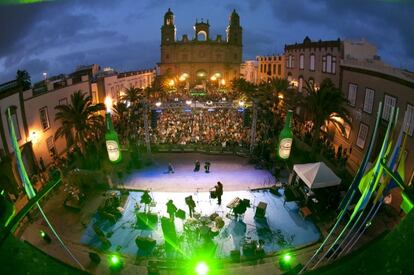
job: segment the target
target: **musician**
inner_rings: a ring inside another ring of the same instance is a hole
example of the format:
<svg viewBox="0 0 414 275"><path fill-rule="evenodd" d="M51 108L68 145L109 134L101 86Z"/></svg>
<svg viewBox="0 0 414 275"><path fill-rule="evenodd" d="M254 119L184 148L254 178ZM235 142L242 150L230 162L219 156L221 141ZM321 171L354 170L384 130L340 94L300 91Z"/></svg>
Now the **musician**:
<svg viewBox="0 0 414 275"><path fill-rule="evenodd" d="M170 173L174 173L174 168L171 163L168 163L168 175Z"/></svg>
<svg viewBox="0 0 414 275"><path fill-rule="evenodd" d="M207 163L206 161L204 167L205 169L205 173L209 173L211 163L207 161Z"/></svg>
<svg viewBox="0 0 414 275"><path fill-rule="evenodd" d="M186 203L189 208L189 216L192 218L193 217L194 209L196 205L192 197L193 196L190 196L185 198Z"/></svg>
<svg viewBox="0 0 414 275"><path fill-rule="evenodd" d="M223 184L219 181L218 181L216 186L215 187L216 194L218 201L218 205L221 205L221 200L222 202L221 198L223 194Z"/></svg>
<svg viewBox="0 0 414 275"><path fill-rule="evenodd" d="M200 169L200 161L197 160L195 163L195 165L194 172L198 172Z"/></svg>
<svg viewBox="0 0 414 275"><path fill-rule="evenodd" d="M141 197L140 203L141 203L145 205L144 210L145 211L147 210L147 206L151 203L152 199L147 190L146 190Z"/></svg>
<svg viewBox="0 0 414 275"><path fill-rule="evenodd" d="M172 221L174 221L175 214L177 210L177 207L174 205L173 200L169 200L166 205L167 207L167 213L169 214L171 222Z"/></svg>

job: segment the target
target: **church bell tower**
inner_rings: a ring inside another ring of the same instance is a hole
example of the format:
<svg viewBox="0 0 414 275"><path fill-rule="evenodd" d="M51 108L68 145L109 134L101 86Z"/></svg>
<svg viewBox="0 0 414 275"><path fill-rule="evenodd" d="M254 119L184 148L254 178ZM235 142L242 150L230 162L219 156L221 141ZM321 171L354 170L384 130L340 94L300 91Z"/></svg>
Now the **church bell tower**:
<svg viewBox="0 0 414 275"><path fill-rule="evenodd" d="M173 12L169 8L167 12L165 13L164 18L164 23L162 27L161 28L161 44L170 44L175 42L176 38L176 29L174 23L174 16Z"/></svg>
<svg viewBox="0 0 414 275"><path fill-rule="evenodd" d="M242 46L242 28L240 25L240 18L236 11L234 9L229 20L229 24L227 28L227 41L228 43L233 45Z"/></svg>

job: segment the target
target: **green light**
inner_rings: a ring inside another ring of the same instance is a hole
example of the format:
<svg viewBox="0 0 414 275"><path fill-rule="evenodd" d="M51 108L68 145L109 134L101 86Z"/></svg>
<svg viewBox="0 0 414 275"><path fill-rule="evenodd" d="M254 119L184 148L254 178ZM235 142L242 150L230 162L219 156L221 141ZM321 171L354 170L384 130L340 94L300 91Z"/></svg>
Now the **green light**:
<svg viewBox="0 0 414 275"><path fill-rule="evenodd" d="M195 270L197 275L206 275L208 273L209 269L206 263L204 262L199 262L196 266Z"/></svg>
<svg viewBox="0 0 414 275"><path fill-rule="evenodd" d="M290 254L286 254L283 256L283 260L287 263L291 261L292 260L292 256Z"/></svg>
<svg viewBox="0 0 414 275"><path fill-rule="evenodd" d="M46 235L46 233L44 231L40 230L40 234L43 239Z"/></svg>
<svg viewBox="0 0 414 275"><path fill-rule="evenodd" d="M110 261L112 265L116 265L120 263L120 260L118 256L114 255L113 254L110 258Z"/></svg>

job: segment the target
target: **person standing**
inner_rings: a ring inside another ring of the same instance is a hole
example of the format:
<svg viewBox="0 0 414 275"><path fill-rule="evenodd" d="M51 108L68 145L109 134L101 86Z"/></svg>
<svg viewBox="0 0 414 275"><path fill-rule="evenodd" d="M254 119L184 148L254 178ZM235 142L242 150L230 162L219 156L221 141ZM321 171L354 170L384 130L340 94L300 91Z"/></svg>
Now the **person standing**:
<svg viewBox="0 0 414 275"><path fill-rule="evenodd" d="M174 221L175 214L177 210L177 208L174 204L172 200L169 200L166 205L167 207L167 213L169 214L171 222L172 221Z"/></svg>
<svg viewBox="0 0 414 275"><path fill-rule="evenodd" d="M221 200L223 193L223 186L221 182L219 181L218 180L216 187L215 185L217 200L218 198L218 205L221 205L221 201L223 200Z"/></svg>
<svg viewBox="0 0 414 275"><path fill-rule="evenodd" d="M207 161L206 161L204 166L205 170L205 173L209 173L211 163Z"/></svg>
<svg viewBox="0 0 414 275"><path fill-rule="evenodd" d="M174 173L174 168L171 163L168 163L168 175L170 173Z"/></svg>
<svg viewBox="0 0 414 275"><path fill-rule="evenodd" d="M189 208L189 216L192 218L193 217L194 209L196 205L192 197L193 196L189 196L185 198L185 201L187 205Z"/></svg>
<svg viewBox="0 0 414 275"><path fill-rule="evenodd" d="M200 169L200 161L197 160L195 163L195 165L194 172L198 172Z"/></svg>

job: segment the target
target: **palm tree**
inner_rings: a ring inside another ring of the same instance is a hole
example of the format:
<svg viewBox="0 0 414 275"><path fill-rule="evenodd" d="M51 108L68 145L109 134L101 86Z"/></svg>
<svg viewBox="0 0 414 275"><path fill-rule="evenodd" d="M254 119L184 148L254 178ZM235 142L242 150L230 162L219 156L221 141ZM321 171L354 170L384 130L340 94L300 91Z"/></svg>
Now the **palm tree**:
<svg viewBox="0 0 414 275"><path fill-rule="evenodd" d="M306 117L313 122L312 135L312 147L315 151L320 135L320 128L324 125L332 124L335 128L343 134L346 132L346 124L350 125L350 115L346 107L347 100L343 95L342 91L336 87L329 78L323 80L318 90L308 82L304 83L306 84L305 90L307 94L303 99L302 105L305 112Z"/></svg>
<svg viewBox="0 0 414 275"><path fill-rule="evenodd" d="M31 79L29 73L25 70L18 70L16 73L16 79L18 83L21 87L23 91L26 90L30 89L31 85Z"/></svg>
<svg viewBox="0 0 414 275"><path fill-rule="evenodd" d="M92 98L81 91L78 91L70 96L70 104L66 105L59 105L54 108L57 110L55 121L60 121L61 125L57 130L54 136L55 140L61 137L66 137L68 148L72 144L79 146L82 153L85 153L87 141L93 139L97 140L104 124L104 120L102 116L97 113L105 108L104 104L100 103L93 105L92 102Z"/></svg>
<svg viewBox="0 0 414 275"><path fill-rule="evenodd" d="M119 135L123 138L125 138L127 130L127 126L129 121L128 116L128 109L127 105L123 102L117 102L113 107L114 114L118 128L117 130L118 130Z"/></svg>
<svg viewBox="0 0 414 275"><path fill-rule="evenodd" d="M132 109L136 109L143 96L143 89L134 87L131 86L131 87L125 90L125 94L121 97L121 100L129 102Z"/></svg>

